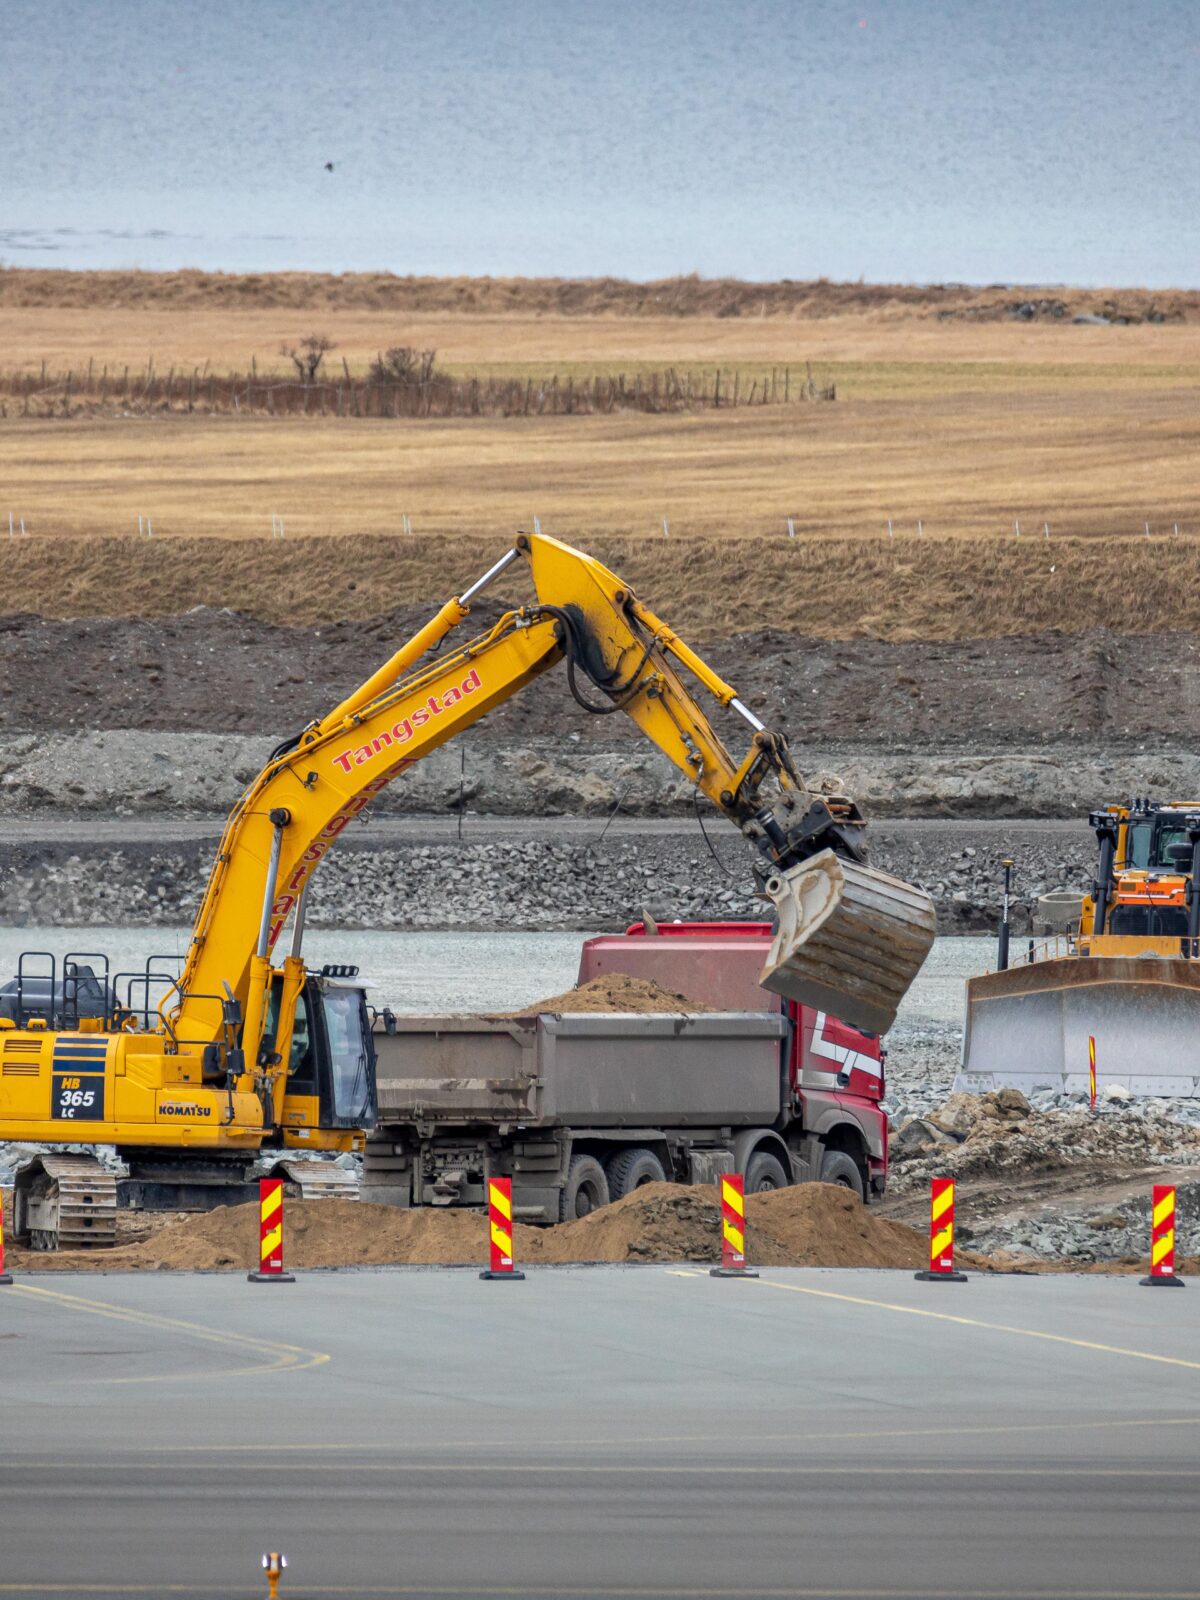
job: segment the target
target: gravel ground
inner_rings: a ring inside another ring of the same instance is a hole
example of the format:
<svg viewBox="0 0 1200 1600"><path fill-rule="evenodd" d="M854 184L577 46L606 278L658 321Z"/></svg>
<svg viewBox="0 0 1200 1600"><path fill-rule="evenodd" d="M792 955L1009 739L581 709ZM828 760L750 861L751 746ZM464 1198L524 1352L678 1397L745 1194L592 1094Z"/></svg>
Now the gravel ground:
<svg viewBox="0 0 1200 1600"><path fill-rule="evenodd" d="M328 856L313 880L310 913L316 926L567 929L621 926L646 905L659 917L762 914L750 888L748 848L735 831L710 818L705 839L691 813L669 827L638 828L636 822L604 832L604 820L563 819L553 827L467 817L461 843L432 821L428 834L381 817L378 827L354 827ZM52 818L41 837L33 817L0 819L7 871L0 880L0 921L12 925L168 925L192 920L216 845L216 826L182 839L155 817L123 822L116 835L107 820L83 818L66 835ZM942 933L990 931L997 918L999 859L1011 850L1019 860L1014 928L1018 938L1030 932L1032 904L1045 889L1089 882L1093 844L1090 832L1051 824L906 824L882 822L870 826L872 863L927 888L936 903Z"/></svg>

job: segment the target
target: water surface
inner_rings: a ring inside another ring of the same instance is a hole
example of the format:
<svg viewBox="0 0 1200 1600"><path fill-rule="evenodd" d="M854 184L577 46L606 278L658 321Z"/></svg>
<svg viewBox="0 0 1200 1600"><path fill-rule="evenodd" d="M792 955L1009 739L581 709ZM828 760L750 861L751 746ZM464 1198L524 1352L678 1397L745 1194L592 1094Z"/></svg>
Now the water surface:
<svg viewBox="0 0 1200 1600"><path fill-rule="evenodd" d="M520 0L458 0L442 7L417 0L118 0L5 0L0 18L0 256L13 264L342 270L652 276L692 270L745 276L1196 285L1200 271L1200 9L1190 0L787 0Z"/></svg>

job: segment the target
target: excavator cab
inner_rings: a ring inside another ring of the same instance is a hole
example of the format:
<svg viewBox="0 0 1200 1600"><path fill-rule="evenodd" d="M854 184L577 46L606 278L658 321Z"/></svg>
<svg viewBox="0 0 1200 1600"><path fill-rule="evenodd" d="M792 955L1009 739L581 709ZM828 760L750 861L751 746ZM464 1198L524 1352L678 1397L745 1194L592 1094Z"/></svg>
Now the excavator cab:
<svg viewBox="0 0 1200 1600"><path fill-rule="evenodd" d="M291 1030L283 1118L285 1142L298 1148L313 1143L318 1130L372 1130L377 1117L376 1056L363 987L333 975L334 968L308 975L298 998ZM272 980L264 1038L279 1038L279 1012L283 983L282 974Z"/></svg>

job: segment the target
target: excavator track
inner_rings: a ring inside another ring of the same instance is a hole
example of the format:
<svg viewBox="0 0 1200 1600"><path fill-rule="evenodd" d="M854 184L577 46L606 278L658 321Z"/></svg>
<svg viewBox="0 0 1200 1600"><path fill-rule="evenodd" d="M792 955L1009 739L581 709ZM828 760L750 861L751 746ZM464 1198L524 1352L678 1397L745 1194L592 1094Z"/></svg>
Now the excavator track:
<svg viewBox="0 0 1200 1600"><path fill-rule="evenodd" d="M16 1236L35 1250L45 1250L112 1247L116 1242L117 1176L103 1168L94 1157L84 1154L46 1154L34 1158L18 1168L14 1185L14 1219Z"/></svg>
<svg viewBox="0 0 1200 1600"><path fill-rule="evenodd" d="M300 1158L289 1161L277 1161L272 1167L270 1175L283 1178L289 1189L293 1189L301 1200L308 1201L329 1198L359 1199L360 1185L357 1174L333 1163L309 1158Z"/></svg>

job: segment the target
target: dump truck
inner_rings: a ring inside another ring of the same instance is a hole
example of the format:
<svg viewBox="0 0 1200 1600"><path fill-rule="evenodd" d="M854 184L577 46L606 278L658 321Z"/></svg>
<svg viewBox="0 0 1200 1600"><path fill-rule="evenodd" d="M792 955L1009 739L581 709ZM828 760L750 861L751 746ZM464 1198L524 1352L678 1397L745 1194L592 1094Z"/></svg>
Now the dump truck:
<svg viewBox="0 0 1200 1600"><path fill-rule="evenodd" d="M1038 899L1037 917L1051 932L1011 958L1006 914L1002 917L996 970L968 979L962 1065L954 1087L976 1093L1012 1086L1027 1093L1087 1091L1090 1073L1090 1041L1094 1041L1098 1089L1114 1084L1134 1095L1192 1097L1200 1095L1200 801L1156 801L1147 797L1095 809L1088 818L1097 840L1097 872L1089 891L1057 890Z"/></svg>
<svg viewBox="0 0 1200 1600"><path fill-rule="evenodd" d="M308 881L341 834L392 781L562 662L573 701L589 715L625 714L660 750L690 787L738 828L750 846L760 895L774 907L779 928L763 952L762 983L787 999L820 1005L836 1001L840 1016L882 1032L933 942L934 912L927 894L866 866L865 820L851 797L804 784L783 733L766 726L727 683L617 576L588 555L541 534L523 535L477 580L451 600L335 708L305 723L273 750L227 820L178 975L115 974L102 957L22 957L12 992L0 999L0 1140L68 1146L66 1153L36 1156L18 1171L14 1209L21 1234L45 1249L69 1243L112 1244L118 1203L165 1205L225 1200L247 1184L264 1159L356 1150L375 1121L374 1042L353 970L310 973L301 954ZM516 564L527 569L534 595L458 648L440 648L471 614L473 601ZM750 745L742 757L732 754L687 681L693 681ZM289 925L290 951L274 956Z"/></svg>
<svg viewBox="0 0 1200 1600"><path fill-rule="evenodd" d="M678 1010L657 1012L545 1012L514 1016L381 1016L377 1024L379 1119L365 1149L363 1199L402 1206L485 1204L488 1177L511 1177L515 1216L541 1225L576 1218L649 1182L714 1183L723 1172L741 1172L750 1194L815 1179L845 1186L864 1199L882 1194L887 1175L888 1129L884 1110L884 1053L878 1038L807 1004L782 999L759 983L764 957L777 933L769 922L655 922L644 919L621 933L586 940L580 961L580 983L611 973L644 978L684 997ZM687 1011L688 1002L715 1009Z"/></svg>

